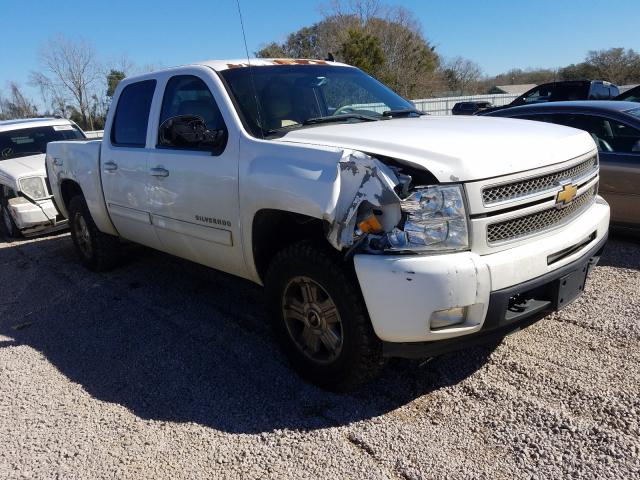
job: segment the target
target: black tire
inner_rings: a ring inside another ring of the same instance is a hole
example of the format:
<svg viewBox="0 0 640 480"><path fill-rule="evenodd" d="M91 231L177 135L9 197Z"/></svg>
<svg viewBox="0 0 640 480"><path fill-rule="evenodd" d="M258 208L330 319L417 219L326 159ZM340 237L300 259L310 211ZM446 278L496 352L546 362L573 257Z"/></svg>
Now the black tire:
<svg viewBox="0 0 640 480"><path fill-rule="evenodd" d="M77 195L71 199L68 209L69 213L69 223L72 239L76 248L76 251L82 264L87 268L96 272L109 270L113 268L117 265L119 258L119 241L118 237L106 234L100 231L95 224L90 213L85 200L83 196Z"/></svg>
<svg viewBox="0 0 640 480"><path fill-rule="evenodd" d="M16 225L8 210L6 199L2 199L2 201L0 204L0 226L3 234L8 240L18 238L22 236L20 231Z"/></svg>
<svg viewBox="0 0 640 480"><path fill-rule="evenodd" d="M291 246L278 253L270 264L265 280L267 303L275 334L282 349L294 369L306 380L328 390L341 392L352 390L376 376L385 363L382 354L382 343L374 333L352 264L346 262L332 249L309 242L302 242ZM305 303L305 320L289 317L293 308L286 306L289 302L291 289L308 281L315 286L316 296L322 296L322 304L326 305L327 300L333 303L340 320L328 322L317 320L319 325L322 321L336 331L339 325L340 347L332 350L326 346L324 334L320 334L320 345L316 353L301 344L306 338L304 331L311 328L311 317L315 321L315 313L307 310L313 304ZM302 330L297 340L292 328L298 324ZM323 348L327 352L320 358Z"/></svg>

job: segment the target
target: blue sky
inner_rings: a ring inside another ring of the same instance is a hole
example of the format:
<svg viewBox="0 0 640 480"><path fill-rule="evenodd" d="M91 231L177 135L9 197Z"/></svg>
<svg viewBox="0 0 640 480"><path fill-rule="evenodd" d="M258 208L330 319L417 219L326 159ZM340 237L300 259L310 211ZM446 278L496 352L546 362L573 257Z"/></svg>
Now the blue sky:
<svg viewBox="0 0 640 480"><path fill-rule="evenodd" d="M0 89L4 89L8 80L15 80L26 85L29 72L38 68L37 50L51 37L61 32L71 38L83 37L92 44L102 59L116 59L124 55L138 65L177 65L210 58L229 58L245 56L235 0L104 0L100 1L0 0L3 45L0 49ZM487 74L496 74L514 67L556 67L581 61L589 50L619 46L640 50L639 0L617 0L613 4L595 0L414 0L398 1L390 0L384 3L404 6L413 11L422 25L426 38L436 46L439 53L446 57L460 55L478 62ZM325 0L281 0L277 1L241 0L249 48L252 53L271 40L283 40L288 33L321 19L320 6Z"/></svg>

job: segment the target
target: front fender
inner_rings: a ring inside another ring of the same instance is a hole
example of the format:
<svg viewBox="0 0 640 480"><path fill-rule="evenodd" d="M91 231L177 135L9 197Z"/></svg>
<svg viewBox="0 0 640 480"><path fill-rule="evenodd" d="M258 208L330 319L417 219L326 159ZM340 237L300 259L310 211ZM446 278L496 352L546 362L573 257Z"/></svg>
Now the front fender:
<svg viewBox="0 0 640 480"><path fill-rule="evenodd" d="M286 143L276 141L246 140L241 147L241 160L239 166L241 217L243 248L249 271L259 279L253 259L252 221L259 210L270 209L295 213L322 220L328 226L327 239L338 251L352 244L357 210L364 201L381 208L389 208L388 222L395 224L400 220L399 199L392 188L399 182L392 170L378 160L360 152L336 148Z"/></svg>

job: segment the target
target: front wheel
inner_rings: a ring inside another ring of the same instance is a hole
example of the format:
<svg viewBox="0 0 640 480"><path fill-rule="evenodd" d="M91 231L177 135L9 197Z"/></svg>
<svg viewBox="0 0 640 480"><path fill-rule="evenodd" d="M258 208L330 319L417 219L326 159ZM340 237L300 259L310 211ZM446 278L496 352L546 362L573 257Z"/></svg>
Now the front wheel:
<svg viewBox="0 0 640 480"><path fill-rule="evenodd" d="M72 198L69 204L69 221L71 236L80 260L84 266L93 271L103 271L111 269L117 264L119 257L119 238L106 234L100 231L95 224L92 218L85 200L82 196L79 195Z"/></svg>
<svg viewBox="0 0 640 480"><path fill-rule="evenodd" d="M6 202L2 202L0 205L1 226L3 234L9 239L13 239L21 236L20 230L17 227L8 209Z"/></svg>
<svg viewBox="0 0 640 480"><path fill-rule="evenodd" d="M346 264L334 251L305 241L289 247L278 254L272 262L266 277L267 301L275 332L282 349L294 368L304 378L327 390L342 391L351 390L375 376L384 364L381 342L374 333L352 266Z"/></svg>

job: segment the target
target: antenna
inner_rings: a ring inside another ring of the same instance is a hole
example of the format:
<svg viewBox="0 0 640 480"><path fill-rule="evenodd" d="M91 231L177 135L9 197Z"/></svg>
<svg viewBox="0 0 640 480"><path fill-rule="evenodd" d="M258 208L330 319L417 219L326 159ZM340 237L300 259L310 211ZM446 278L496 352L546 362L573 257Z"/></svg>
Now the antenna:
<svg viewBox="0 0 640 480"><path fill-rule="evenodd" d="M256 106L256 110L262 138L264 141L264 131L263 124L261 116L260 108L260 104L258 100L257 91L255 85L253 71L250 58L247 42L244 25L242 13L240 5L240 0L236 0L241 26L247 60L248 68L249 68L251 84L253 92L254 99Z"/></svg>

